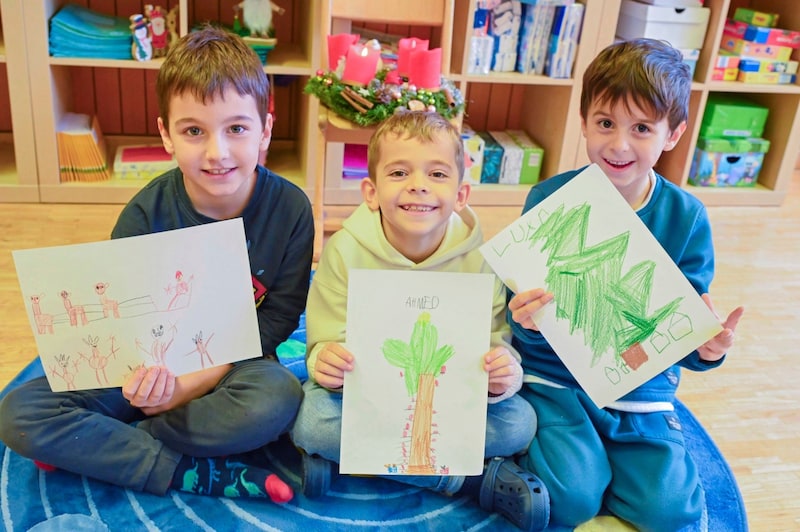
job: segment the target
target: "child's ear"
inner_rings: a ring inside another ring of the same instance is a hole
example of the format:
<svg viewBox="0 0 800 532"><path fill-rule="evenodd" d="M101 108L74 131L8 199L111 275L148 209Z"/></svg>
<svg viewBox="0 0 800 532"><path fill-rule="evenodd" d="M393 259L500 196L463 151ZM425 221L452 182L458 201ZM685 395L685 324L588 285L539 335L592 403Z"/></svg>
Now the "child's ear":
<svg viewBox="0 0 800 532"><path fill-rule="evenodd" d="M271 135L273 123L273 117L271 113L267 113L264 128L260 142L260 151L265 152L268 148L271 141Z"/></svg>
<svg viewBox="0 0 800 532"><path fill-rule="evenodd" d="M462 181L458 187L456 201L454 207L454 211L458 212L464 208L467 205L471 190L471 184Z"/></svg>
<svg viewBox="0 0 800 532"><path fill-rule="evenodd" d="M687 122L683 121L672 131L665 144L663 151L669 151L673 149L676 145L687 128Z"/></svg>
<svg viewBox="0 0 800 532"><path fill-rule="evenodd" d="M157 125L162 141L164 147L166 152L171 155L174 155L174 148L169 134L168 127L164 123L161 117L157 117Z"/></svg>
<svg viewBox="0 0 800 532"><path fill-rule="evenodd" d="M361 190L364 201L371 210L375 211L379 210L379 203L377 195L376 183L371 178L367 177L362 179L361 184Z"/></svg>

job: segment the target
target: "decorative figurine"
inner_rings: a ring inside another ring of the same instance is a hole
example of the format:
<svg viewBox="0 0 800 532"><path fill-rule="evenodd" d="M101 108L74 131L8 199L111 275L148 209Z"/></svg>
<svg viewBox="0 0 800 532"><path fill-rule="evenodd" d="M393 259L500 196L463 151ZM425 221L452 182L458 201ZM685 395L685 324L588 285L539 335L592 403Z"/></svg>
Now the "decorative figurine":
<svg viewBox="0 0 800 532"><path fill-rule="evenodd" d="M167 46L170 47L179 39L178 24L179 5L176 5L168 11L165 18L168 35L168 41Z"/></svg>
<svg viewBox="0 0 800 532"><path fill-rule="evenodd" d="M165 56L168 48L168 36L165 13L161 6L155 6L151 4L145 4L145 16L149 19L151 34L151 43L153 51L153 57L156 58Z"/></svg>
<svg viewBox="0 0 800 532"><path fill-rule="evenodd" d="M150 26L148 22L142 14L135 14L128 17L131 22L130 28L133 35L133 40L131 50L132 57L139 61L147 61L153 58L153 50L151 40Z"/></svg>
<svg viewBox="0 0 800 532"><path fill-rule="evenodd" d="M249 29L251 37L269 38L269 32L272 27L272 12L274 11L281 15L285 12L285 9L279 6L270 0L244 0L235 6L238 15L238 10L242 9L243 23Z"/></svg>

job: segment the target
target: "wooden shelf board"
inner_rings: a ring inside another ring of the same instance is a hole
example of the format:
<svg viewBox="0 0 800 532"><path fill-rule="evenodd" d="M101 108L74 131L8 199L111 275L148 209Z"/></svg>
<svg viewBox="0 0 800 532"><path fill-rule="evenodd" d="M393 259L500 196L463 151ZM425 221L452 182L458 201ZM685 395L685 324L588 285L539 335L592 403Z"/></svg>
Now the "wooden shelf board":
<svg viewBox="0 0 800 532"><path fill-rule="evenodd" d="M718 206L779 206L784 200L787 193L771 190L759 185L752 187L696 187L688 184L683 188L702 201L707 207Z"/></svg>

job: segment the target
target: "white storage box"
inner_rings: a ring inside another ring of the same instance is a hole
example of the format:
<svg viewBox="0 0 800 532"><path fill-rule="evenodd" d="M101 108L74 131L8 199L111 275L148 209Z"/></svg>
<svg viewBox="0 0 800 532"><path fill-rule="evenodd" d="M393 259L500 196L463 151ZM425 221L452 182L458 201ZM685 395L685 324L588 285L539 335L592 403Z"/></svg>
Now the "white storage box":
<svg viewBox="0 0 800 532"><path fill-rule="evenodd" d="M664 40L676 48L685 49L702 49L709 19L710 9L703 7L687 7L683 8L663 7L646 4L633 0L622 0L616 35L624 39L630 39L642 37Z"/></svg>

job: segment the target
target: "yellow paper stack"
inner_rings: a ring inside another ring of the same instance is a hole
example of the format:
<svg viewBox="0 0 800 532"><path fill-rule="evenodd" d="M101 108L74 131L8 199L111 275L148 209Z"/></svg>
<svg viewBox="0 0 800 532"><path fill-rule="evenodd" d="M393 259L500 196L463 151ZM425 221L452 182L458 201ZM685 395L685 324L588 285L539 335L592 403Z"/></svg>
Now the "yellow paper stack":
<svg viewBox="0 0 800 532"><path fill-rule="evenodd" d="M93 182L107 180L111 177L106 159L105 142L96 117L84 114L66 113L59 122L57 132L59 163L62 182Z"/></svg>

